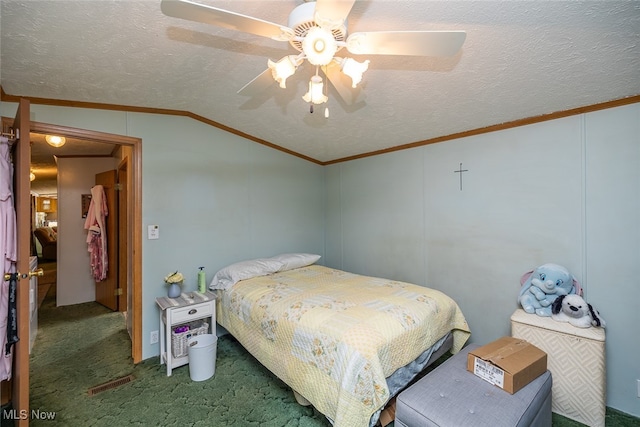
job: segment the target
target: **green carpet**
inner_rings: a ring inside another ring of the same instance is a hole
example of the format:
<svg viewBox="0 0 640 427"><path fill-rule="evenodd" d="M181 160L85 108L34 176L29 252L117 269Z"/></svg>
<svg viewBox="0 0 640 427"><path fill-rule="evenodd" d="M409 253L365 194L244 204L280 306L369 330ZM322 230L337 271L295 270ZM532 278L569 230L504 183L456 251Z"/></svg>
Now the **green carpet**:
<svg viewBox="0 0 640 427"><path fill-rule="evenodd" d="M33 426L121 426L125 425L154 426L301 426L330 426L323 416L312 408L298 405L288 387L258 363L231 337L223 337L218 341L216 371L214 377L207 381L195 382L190 379L188 365L175 369L171 377L166 377L166 367L155 357L134 366L130 355L130 342L122 314L114 313L95 303L89 303L56 308L54 300L46 298L39 312L40 327L31 358L31 409L45 413L55 412L55 420L32 420ZM135 377L133 381L93 396L88 395L87 389L130 374Z"/></svg>
<svg viewBox="0 0 640 427"><path fill-rule="evenodd" d="M166 377L166 367L155 357L136 365L132 363L129 339L122 314L114 313L95 303L89 303L56 308L54 299L48 294L39 311L39 331L31 357L31 408L43 417L55 415L53 420L32 420L32 426L211 426L326 427L331 425L326 418L311 407L304 407L297 404L290 389L257 362L229 335L218 340L216 371L212 379L200 382L191 381L187 365L173 370L172 377ZM609 409L607 413L607 426L640 426L640 420ZM87 393L90 388L130 374L135 377L131 382L92 396ZM553 427L572 427L580 424L554 414Z"/></svg>

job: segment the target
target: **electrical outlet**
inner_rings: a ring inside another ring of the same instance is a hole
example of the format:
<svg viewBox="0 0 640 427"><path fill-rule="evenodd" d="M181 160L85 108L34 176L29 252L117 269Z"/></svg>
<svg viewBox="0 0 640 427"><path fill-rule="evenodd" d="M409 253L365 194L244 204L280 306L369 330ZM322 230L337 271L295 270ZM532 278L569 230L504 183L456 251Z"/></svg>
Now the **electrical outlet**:
<svg viewBox="0 0 640 427"><path fill-rule="evenodd" d="M637 389L638 398L640 398L640 379L638 379L637 382L637 388L638 390Z"/></svg>
<svg viewBox="0 0 640 427"><path fill-rule="evenodd" d="M151 331L150 336L150 344L154 344L158 343L159 339L159 331L157 330L153 331Z"/></svg>

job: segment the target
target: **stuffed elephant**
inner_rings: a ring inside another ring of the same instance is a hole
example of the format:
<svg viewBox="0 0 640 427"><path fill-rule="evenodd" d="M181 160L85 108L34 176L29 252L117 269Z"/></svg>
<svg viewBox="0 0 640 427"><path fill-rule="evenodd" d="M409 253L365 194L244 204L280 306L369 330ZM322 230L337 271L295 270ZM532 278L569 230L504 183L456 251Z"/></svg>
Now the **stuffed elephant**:
<svg viewBox="0 0 640 427"><path fill-rule="evenodd" d="M528 313L546 317L552 316L552 305L556 298L562 295L576 294L580 295L582 290L578 282L565 267L556 264L548 263L538 267L534 270L524 274L521 279L521 289L517 300L527 314Z"/></svg>

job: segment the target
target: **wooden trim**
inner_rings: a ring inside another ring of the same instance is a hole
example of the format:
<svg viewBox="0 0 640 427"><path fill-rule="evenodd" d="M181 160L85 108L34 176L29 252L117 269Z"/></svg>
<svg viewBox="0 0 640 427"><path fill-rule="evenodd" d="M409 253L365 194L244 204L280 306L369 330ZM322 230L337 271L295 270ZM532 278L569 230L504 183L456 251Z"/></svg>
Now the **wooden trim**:
<svg viewBox="0 0 640 427"><path fill-rule="evenodd" d="M54 157L59 158L109 158L116 157L116 156L112 154L96 155L92 155L86 154L88 155L57 155Z"/></svg>
<svg viewBox="0 0 640 427"><path fill-rule="evenodd" d="M30 102L25 99L20 99L13 125L13 129L20 131L19 141L14 149L15 160L14 165L14 176L15 182L14 195L17 223L17 238L18 250L16 268L17 272L28 272L30 268L30 245L32 233L30 221L31 209L30 183L28 173L30 166ZM30 311L28 279L21 277L17 286L18 336L22 338L14 346L12 378L13 379L12 402L13 408L19 411L29 411L29 389L30 385L29 368L30 364L29 351L29 338L30 333L29 316ZM15 426L28 426L30 420L19 418Z"/></svg>
<svg viewBox="0 0 640 427"><path fill-rule="evenodd" d="M418 147L446 141L498 131L557 119L640 102L640 94L633 96L557 112L512 121L456 133L448 135L387 148L370 152L327 161L320 161L290 150L195 114L181 110L161 109L109 104L69 101L41 98L27 98L34 104L62 106L79 108L113 110L157 114L163 114L188 117L252 141L303 159L319 165L324 166ZM21 97L6 94L0 85L0 101L17 102Z"/></svg>
<svg viewBox="0 0 640 427"><path fill-rule="evenodd" d="M323 166L393 152L462 138L509 129L561 118L632 104L640 102L640 95L637 95L629 97L615 100L576 108L528 118L520 119L509 122L461 132L407 144L397 146L375 151L328 161L322 163Z"/></svg>
<svg viewBox="0 0 640 427"><path fill-rule="evenodd" d="M31 122L31 132L40 133L59 134L63 134L68 137L94 142L106 142L119 145L133 145L142 140L138 138L101 132L63 126L52 124L37 122Z"/></svg>
<svg viewBox="0 0 640 427"><path fill-rule="evenodd" d="M133 241L129 243L132 251L132 282L133 280L132 293L133 316L132 323L132 354L133 362L136 364L142 361L142 313L143 309L142 272L142 163L142 140L138 139L136 143L132 146L131 160L129 164L128 177L132 180L131 189L132 194L129 197L133 223Z"/></svg>
<svg viewBox="0 0 640 427"><path fill-rule="evenodd" d="M140 107L123 105L89 102L71 101L31 97L22 97L29 100L33 104L60 106L67 107L93 109L99 109L113 111L120 111L144 113L188 117L200 122L204 123L249 140L269 147L317 164L323 164L320 161L269 142L199 115L187 111L181 110ZM0 85L0 101L9 102L17 102L21 97L6 94ZM53 129L50 133L54 133Z"/></svg>

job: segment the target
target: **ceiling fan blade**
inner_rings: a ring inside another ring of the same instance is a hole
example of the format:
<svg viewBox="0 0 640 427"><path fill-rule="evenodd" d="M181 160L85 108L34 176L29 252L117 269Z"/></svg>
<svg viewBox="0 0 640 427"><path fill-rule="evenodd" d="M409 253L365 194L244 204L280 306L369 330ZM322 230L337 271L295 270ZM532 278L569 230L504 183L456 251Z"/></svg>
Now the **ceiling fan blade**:
<svg viewBox="0 0 640 427"><path fill-rule="evenodd" d="M322 19L341 23L346 20L356 0L316 0L316 6L315 11Z"/></svg>
<svg viewBox="0 0 640 427"><path fill-rule="evenodd" d="M165 15L182 19L209 24L229 29L241 31L278 40L289 40L293 34L293 30L285 26L260 19L221 9L184 0L162 0L161 5L161 10Z"/></svg>
<svg viewBox="0 0 640 427"><path fill-rule="evenodd" d="M347 40L347 49L354 54L408 55L417 56L454 56L464 43L466 36L466 31L381 31L379 32L360 32L351 34Z"/></svg>
<svg viewBox="0 0 640 427"><path fill-rule="evenodd" d="M248 83L237 92L239 94L252 97L264 91L268 87L272 85L275 81L272 75L272 70L268 68Z"/></svg>
<svg viewBox="0 0 640 427"><path fill-rule="evenodd" d="M340 96L347 105L351 105L355 104L360 93L360 87L352 88L352 83L351 78L344 74L341 70L341 66L334 61L331 61L328 65L323 67L323 70L329 81L336 90Z"/></svg>

